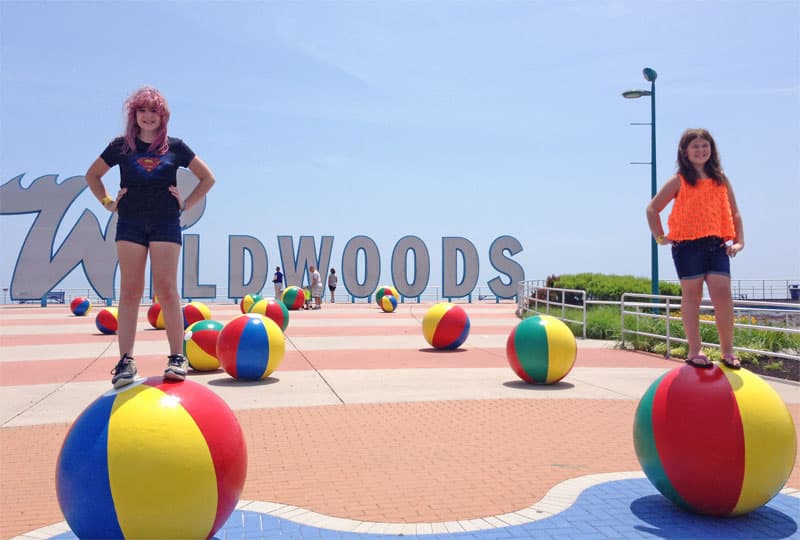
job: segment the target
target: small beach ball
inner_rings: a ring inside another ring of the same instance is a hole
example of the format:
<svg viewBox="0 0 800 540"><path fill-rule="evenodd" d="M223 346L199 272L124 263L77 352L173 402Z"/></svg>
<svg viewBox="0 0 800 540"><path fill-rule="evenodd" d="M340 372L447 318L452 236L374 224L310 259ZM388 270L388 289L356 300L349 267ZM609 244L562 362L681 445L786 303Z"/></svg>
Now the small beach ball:
<svg viewBox="0 0 800 540"><path fill-rule="evenodd" d="M285 306L290 310L297 310L302 308L305 302L305 295L303 290L297 286L289 286L283 291L281 299Z"/></svg>
<svg viewBox="0 0 800 540"><path fill-rule="evenodd" d="M796 431L790 411L775 390L759 376L744 369L734 370L714 364L712 369L701 369L686 365L675 368L658 378L643 395L636 410L633 431L635 451L640 464L651 483L668 499L680 507L702 514L717 516L733 516L748 513L766 504L783 488L793 469L796 453Z"/></svg>
<svg viewBox="0 0 800 540"><path fill-rule="evenodd" d="M540 315L523 319L510 333L506 345L506 357L511 368L522 380L529 383L552 384L564 378L573 368L577 352L577 346L575 338L569 327L559 319L546 315Z"/></svg>
<svg viewBox="0 0 800 540"><path fill-rule="evenodd" d="M255 294L246 294L241 300L239 306L240 310L243 314L248 313L253 305L254 304L262 299L261 295Z"/></svg>
<svg viewBox="0 0 800 540"><path fill-rule="evenodd" d="M397 299L394 295L385 294L381 299L380 306L383 312L391 313L395 311L397 307Z"/></svg>
<svg viewBox="0 0 800 540"><path fill-rule="evenodd" d="M452 303L443 302L433 305L425 314L422 322L423 334L427 342L435 348L448 350L455 349L462 345L469 335L470 323L468 316L464 309Z"/></svg>
<svg viewBox="0 0 800 540"><path fill-rule="evenodd" d="M203 320L210 320L212 317L210 309L203 303L199 302L191 302L182 307L184 324L184 330L194 323Z"/></svg>
<svg viewBox="0 0 800 540"><path fill-rule="evenodd" d="M223 324L214 320L201 320L190 325L184 332L183 353L192 369L199 371L212 371L220 368L220 363L217 357L216 346L219 334L223 327Z"/></svg>
<svg viewBox="0 0 800 540"><path fill-rule="evenodd" d="M376 290L375 295L376 302L380 307L382 298L386 295L390 295L395 297L399 303L400 299L400 295L396 288L392 286L381 286Z"/></svg>
<svg viewBox="0 0 800 540"><path fill-rule="evenodd" d="M282 331L285 331L289 323L289 313L287 308L283 302L272 298L266 299L262 298L252 306L249 312L262 315L272 320L280 327Z"/></svg>
<svg viewBox="0 0 800 540"><path fill-rule="evenodd" d="M165 329L165 323L163 314L161 308L160 303L155 302L148 308L147 315L147 319L149 323L153 328L158 329Z"/></svg>
<svg viewBox="0 0 800 540"><path fill-rule="evenodd" d="M282 331L275 322L268 318L258 314L251 313L238 316L226 324L220 332L217 343L217 356L224 370L235 379L254 380L265 379L279 366L285 353L285 338Z"/></svg>
<svg viewBox="0 0 800 540"><path fill-rule="evenodd" d="M97 329L104 334L115 334L118 329L118 310L114 307L106 307L97 312L95 321Z"/></svg>
<svg viewBox="0 0 800 540"><path fill-rule="evenodd" d="M85 297L75 297L70 304L70 308L72 313L77 316L84 316L88 314L91 310L92 305L89 299Z"/></svg>
<svg viewBox="0 0 800 540"><path fill-rule="evenodd" d="M247 453L245 439L236 417L225 402L205 386L189 381L174 383L157 376L137 381L119 390L110 390L91 403L74 422L64 440L56 465L56 486L58 502L65 518L73 533L80 538L209 538L222 527L234 510L244 486L247 469Z"/></svg>

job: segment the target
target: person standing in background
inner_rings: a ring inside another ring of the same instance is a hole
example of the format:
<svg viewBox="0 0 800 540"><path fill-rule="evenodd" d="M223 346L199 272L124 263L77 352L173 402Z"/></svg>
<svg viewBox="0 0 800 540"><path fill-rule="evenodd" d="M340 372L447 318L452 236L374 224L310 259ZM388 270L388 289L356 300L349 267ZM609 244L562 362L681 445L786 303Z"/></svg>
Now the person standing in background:
<svg viewBox="0 0 800 540"><path fill-rule="evenodd" d="M331 297L331 303L335 303L335 290L337 286L338 282L338 277L336 274L335 269L331 269L328 278L327 282Z"/></svg>

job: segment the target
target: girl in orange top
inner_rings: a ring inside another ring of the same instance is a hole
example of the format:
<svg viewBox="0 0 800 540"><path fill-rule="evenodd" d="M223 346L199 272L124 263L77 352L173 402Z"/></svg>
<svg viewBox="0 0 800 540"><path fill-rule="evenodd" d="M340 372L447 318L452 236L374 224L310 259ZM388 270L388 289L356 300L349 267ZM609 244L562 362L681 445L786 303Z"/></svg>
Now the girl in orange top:
<svg viewBox="0 0 800 540"><path fill-rule="evenodd" d="M744 235L742 221L731 185L721 167L715 141L706 129L687 129L680 139L678 153L678 173L669 179L647 206L647 216L649 227L658 244L672 246L672 254L682 290L681 314L689 348L687 363L700 368L710 368L714 365L701 351L701 340L699 328L699 314L704 282L707 287L712 301L724 365L738 370L741 366L733 351L733 327L734 319L729 260L744 248ZM674 204L668 219L669 233L665 235L659 213L674 199Z"/></svg>

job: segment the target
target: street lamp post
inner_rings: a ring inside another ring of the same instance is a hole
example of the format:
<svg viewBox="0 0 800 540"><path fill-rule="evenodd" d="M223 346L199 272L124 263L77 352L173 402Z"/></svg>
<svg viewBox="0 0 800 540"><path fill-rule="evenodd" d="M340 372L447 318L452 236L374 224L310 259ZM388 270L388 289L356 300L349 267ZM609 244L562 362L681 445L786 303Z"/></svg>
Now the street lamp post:
<svg viewBox="0 0 800 540"><path fill-rule="evenodd" d="M644 79L652 84L650 90L631 90L623 92L622 96L629 99L634 99L647 96L651 97L651 120L649 124L651 127L651 160L649 163L651 167L651 198L655 196L657 191L656 148L656 100L655 81L657 77L656 71L650 68L644 68L643 73ZM654 296L659 294L658 273L658 245L653 237L651 240L651 292Z"/></svg>

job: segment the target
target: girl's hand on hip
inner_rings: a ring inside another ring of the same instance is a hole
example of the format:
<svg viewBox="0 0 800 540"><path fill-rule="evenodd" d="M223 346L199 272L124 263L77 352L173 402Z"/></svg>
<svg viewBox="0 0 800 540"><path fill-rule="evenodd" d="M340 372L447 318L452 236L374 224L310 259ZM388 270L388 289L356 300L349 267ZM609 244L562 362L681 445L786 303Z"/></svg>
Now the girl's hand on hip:
<svg viewBox="0 0 800 540"><path fill-rule="evenodd" d="M735 257L737 253L739 253L743 248L744 247L742 243L734 243L726 247L726 252L729 257Z"/></svg>
<svg viewBox="0 0 800 540"><path fill-rule="evenodd" d="M175 197L178 202L179 208L179 210L183 211L184 209L184 203L181 198L177 186L169 186L169 190L171 194Z"/></svg>

